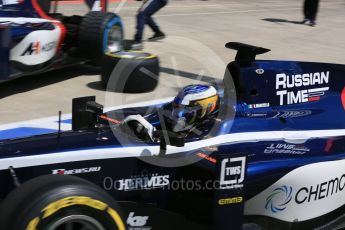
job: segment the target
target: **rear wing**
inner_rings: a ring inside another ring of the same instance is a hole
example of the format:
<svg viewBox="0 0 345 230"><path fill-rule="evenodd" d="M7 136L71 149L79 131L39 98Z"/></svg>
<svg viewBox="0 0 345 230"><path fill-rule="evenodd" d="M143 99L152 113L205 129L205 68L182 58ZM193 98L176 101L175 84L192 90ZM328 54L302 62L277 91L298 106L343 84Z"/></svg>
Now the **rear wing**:
<svg viewBox="0 0 345 230"><path fill-rule="evenodd" d="M255 61L255 59L256 55L263 54L270 51L270 49L262 48L264 47L259 47L242 43L236 42L230 42L225 45L226 48L233 49L238 51L235 58L235 61L245 63L251 63Z"/></svg>

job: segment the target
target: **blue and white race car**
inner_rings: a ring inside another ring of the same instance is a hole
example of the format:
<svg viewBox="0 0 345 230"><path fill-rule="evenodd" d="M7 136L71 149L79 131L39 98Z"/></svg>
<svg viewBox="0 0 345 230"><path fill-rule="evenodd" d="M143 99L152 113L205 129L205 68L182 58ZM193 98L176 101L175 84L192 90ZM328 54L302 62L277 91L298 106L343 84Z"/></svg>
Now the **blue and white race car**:
<svg viewBox="0 0 345 230"><path fill-rule="evenodd" d="M90 12L83 16L74 15L72 16L65 16L57 12L57 2L49 0L0 0L0 82L10 80L22 76L44 72L50 70L64 67L70 65L89 62L99 64L103 54L110 52L114 53L122 50L123 44L123 29L120 17L113 13L106 12L106 5L107 1L91 0L85 1L90 8Z"/></svg>
<svg viewBox="0 0 345 230"><path fill-rule="evenodd" d="M228 43L226 47L238 50L236 59L227 66L222 85L205 86L201 85L186 86L171 102L150 104L140 107L120 109L104 113L101 105L96 103L94 97L77 98L73 100L72 130L21 138L0 141L0 227L7 230L21 230L42 229L46 230L73 229L109 230L118 229L320 229L337 229L344 225L345 216L345 65L335 64L288 61L255 60L255 55L270 51L268 49L237 43ZM57 124L68 123L68 120L62 120Z"/></svg>

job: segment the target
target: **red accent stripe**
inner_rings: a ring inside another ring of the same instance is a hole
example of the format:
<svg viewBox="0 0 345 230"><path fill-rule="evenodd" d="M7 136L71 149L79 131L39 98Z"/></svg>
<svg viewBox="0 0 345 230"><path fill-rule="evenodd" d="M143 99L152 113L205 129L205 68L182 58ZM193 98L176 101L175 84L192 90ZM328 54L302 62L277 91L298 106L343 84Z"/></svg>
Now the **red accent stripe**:
<svg viewBox="0 0 345 230"><path fill-rule="evenodd" d="M106 12L106 0L100 0L100 5L102 10L100 11L105 12Z"/></svg>
<svg viewBox="0 0 345 230"><path fill-rule="evenodd" d="M198 155L198 156L204 159L209 161L214 164L218 163L217 162L217 160L215 158L211 157L204 153L200 152L196 154Z"/></svg>
<svg viewBox="0 0 345 230"><path fill-rule="evenodd" d="M317 97L312 97L308 98L308 101L316 101L320 100L320 96L315 96Z"/></svg>
<svg viewBox="0 0 345 230"><path fill-rule="evenodd" d="M53 24L60 28L61 32L60 37L58 44L58 50L60 50L66 34L66 29L64 25L60 22L53 18L52 18L45 13L41 8L37 2L37 0L31 0L31 2L34 8L40 17L44 19L51 20L52 20L56 21L51 23Z"/></svg>
<svg viewBox="0 0 345 230"><path fill-rule="evenodd" d="M342 104L345 111L345 86L342 91L341 98Z"/></svg>
<svg viewBox="0 0 345 230"><path fill-rule="evenodd" d="M37 42L33 43L33 49L35 50L35 54L39 54L40 52L40 42Z"/></svg>
<svg viewBox="0 0 345 230"><path fill-rule="evenodd" d="M117 120L113 119L103 115L102 115L98 117L104 120L106 120L112 123L116 124L120 124L121 122Z"/></svg>
<svg viewBox="0 0 345 230"><path fill-rule="evenodd" d="M324 149L325 152L330 152L331 148L332 150L333 144L333 140L332 139L328 139L326 142L326 145Z"/></svg>

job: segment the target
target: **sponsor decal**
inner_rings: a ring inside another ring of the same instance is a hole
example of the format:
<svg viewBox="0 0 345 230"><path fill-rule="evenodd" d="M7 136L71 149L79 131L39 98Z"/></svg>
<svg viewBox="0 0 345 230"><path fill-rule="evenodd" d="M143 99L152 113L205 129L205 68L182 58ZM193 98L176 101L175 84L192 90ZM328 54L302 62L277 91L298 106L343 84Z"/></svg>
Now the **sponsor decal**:
<svg viewBox="0 0 345 230"><path fill-rule="evenodd" d="M247 117L264 118L268 117L267 116L267 113L265 112L256 112L254 113L245 113L244 116Z"/></svg>
<svg viewBox="0 0 345 230"><path fill-rule="evenodd" d="M131 178L116 180L111 179L113 178L108 177L104 178L103 184L105 189L108 190L114 189L116 190L123 191L144 190L148 190L153 189L162 188L170 184L169 175L149 174L145 174L147 175L141 174L143 175L132 176Z"/></svg>
<svg viewBox="0 0 345 230"><path fill-rule="evenodd" d="M345 187L345 174L330 180L321 182L322 183L312 185L307 187L303 187L297 190L295 197L295 202L298 204L302 204L306 202L313 202L330 197L342 191Z"/></svg>
<svg viewBox="0 0 345 230"><path fill-rule="evenodd" d="M248 108L252 109L253 108L265 108L270 107L270 104L268 103L262 103L258 104L250 104L249 103Z"/></svg>
<svg viewBox="0 0 345 230"><path fill-rule="evenodd" d="M29 221L25 229L28 230L36 230L42 228L41 223L44 223L46 218L53 217L54 219L54 215L58 215L58 211L70 207L83 205L98 211L99 212L103 212L103 214L108 216L109 218L113 220L116 225L118 230L126 230L125 225L122 220L118 212L107 204L102 201L90 197L84 196L69 196L52 202L45 207L41 210L39 215Z"/></svg>
<svg viewBox="0 0 345 230"><path fill-rule="evenodd" d="M260 74L264 74L265 70L264 72L264 69L256 69L255 73L256 71L256 73L262 75Z"/></svg>
<svg viewBox="0 0 345 230"><path fill-rule="evenodd" d="M236 197L232 197L219 199L218 202L219 205L228 205L237 203L241 203L243 202L243 198L242 196L238 196Z"/></svg>
<svg viewBox="0 0 345 230"><path fill-rule="evenodd" d="M265 209L268 209L275 213L279 211L282 211L286 209L287 204L291 201L292 197L292 187L290 186L281 186L281 187L274 189L270 195L266 198L266 202Z"/></svg>
<svg viewBox="0 0 345 230"><path fill-rule="evenodd" d="M310 152L310 149L306 148L305 146L292 144L272 144L268 146L267 146L264 151L265 154L284 154L301 155Z"/></svg>
<svg viewBox="0 0 345 230"><path fill-rule="evenodd" d="M221 165L220 185L220 189L242 188L244 179L245 171L246 157L238 157L234 158L226 158L222 160Z"/></svg>
<svg viewBox="0 0 345 230"><path fill-rule="evenodd" d="M90 173L95 172L99 172L101 169L101 167L91 167L87 168L71 169L56 169L52 170L52 174L68 175L79 174Z"/></svg>
<svg viewBox="0 0 345 230"><path fill-rule="evenodd" d="M41 42L37 41L38 42L31 42L27 48L24 51L21 55L21 56L30 55L38 55L43 52L48 52L56 48L56 43L55 41L46 43L46 44L41 45Z"/></svg>
<svg viewBox="0 0 345 230"><path fill-rule="evenodd" d="M308 186L304 186L293 189L291 186L284 186L274 189L270 195L266 199L266 203L265 208L270 210L275 213L275 212L282 211L286 209L289 202L291 201L298 205L306 203L317 202L323 199L331 198L333 196L343 191L345 187L345 173L340 176L336 177L332 179ZM293 193L293 190L297 192Z"/></svg>
<svg viewBox="0 0 345 230"><path fill-rule="evenodd" d="M305 117L310 115L314 112L310 110L290 110L286 111L269 111L271 112L264 111L246 112L242 115L246 117L263 118L267 118L271 119L278 118L288 118ZM316 110L315 113L317 112Z"/></svg>
<svg viewBox="0 0 345 230"><path fill-rule="evenodd" d="M205 146L204 149L206 151L218 151L218 146Z"/></svg>
<svg viewBox="0 0 345 230"><path fill-rule="evenodd" d="M130 212L128 217L127 219L127 223L129 227L128 230L148 230L152 228L146 225L149 218L149 216L135 216L135 212Z"/></svg>
<svg viewBox="0 0 345 230"><path fill-rule="evenodd" d="M310 73L291 75L286 75L285 73L281 73L276 75L276 91L277 89L276 95L279 96L280 101L280 105L286 105L295 104L314 101L318 101L329 89L328 85L329 81L329 71L325 72L320 72ZM297 89L304 86L304 89L299 90ZM307 87L311 87L313 88L305 89Z"/></svg>
<svg viewBox="0 0 345 230"><path fill-rule="evenodd" d="M10 60L13 61L19 62L25 65L36 65L44 63L48 61L54 57L58 48L58 43L60 39L60 35L63 33L60 27L59 27L52 22L54 25L54 30L40 30L34 31L25 36L25 38L13 47L10 51ZM40 23L45 22L51 22L48 20L44 20L42 19L36 22ZM34 20L38 20L38 19L29 19L30 24ZM25 20L19 23L25 23L26 18Z"/></svg>
<svg viewBox="0 0 345 230"><path fill-rule="evenodd" d="M309 220L323 216L345 205L345 167L344 169L345 159L313 163L299 167L286 174L272 185L255 196L246 201L244 215L257 215L266 216L288 222L303 221Z"/></svg>
<svg viewBox="0 0 345 230"><path fill-rule="evenodd" d="M290 118L303 117L308 116L312 114L312 111L310 110L295 110L293 111L286 111L280 112L274 117L285 118Z"/></svg>

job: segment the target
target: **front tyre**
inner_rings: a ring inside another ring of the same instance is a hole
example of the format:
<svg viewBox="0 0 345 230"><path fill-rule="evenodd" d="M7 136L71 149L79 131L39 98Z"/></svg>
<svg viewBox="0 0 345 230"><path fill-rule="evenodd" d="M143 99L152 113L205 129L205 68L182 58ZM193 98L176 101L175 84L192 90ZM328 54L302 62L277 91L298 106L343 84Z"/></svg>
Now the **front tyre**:
<svg viewBox="0 0 345 230"><path fill-rule="evenodd" d="M8 195L2 203L0 207L0 223L1 229L12 230L80 230L84 229L93 230L125 230L125 226L120 214L119 209L114 200L103 190L91 183L82 179L76 177L63 175L44 175L31 180L25 183Z"/></svg>

